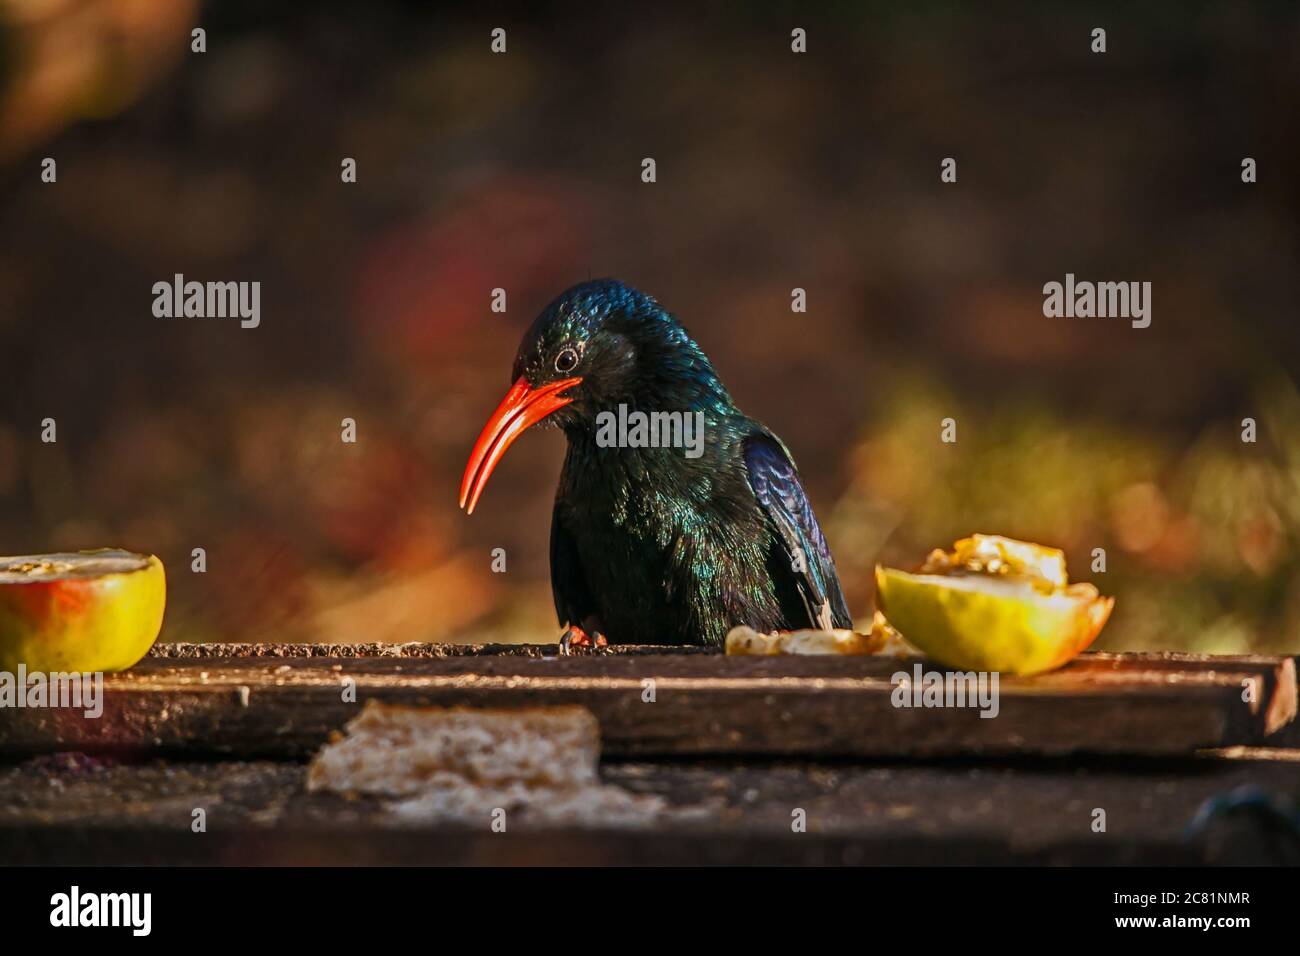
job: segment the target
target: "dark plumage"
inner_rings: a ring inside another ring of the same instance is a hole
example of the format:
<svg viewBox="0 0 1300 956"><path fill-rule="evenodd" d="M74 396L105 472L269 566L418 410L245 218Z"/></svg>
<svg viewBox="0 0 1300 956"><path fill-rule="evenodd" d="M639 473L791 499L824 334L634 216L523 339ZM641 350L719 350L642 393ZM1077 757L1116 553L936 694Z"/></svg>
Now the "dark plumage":
<svg viewBox="0 0 1300 956"><path fill-rule="evenodd" d="M561 625L603 634L610 642L720 645L730 627L744 623L762 631L852 626L830 553L786 447L774 434L738 410L700 347L654 299L614 279L575 285L547 307L524 336L513 369L514 387L484 431L467 467L461 497L472 509L493 467L516 436L537 420L563 429L569 445L556 497L551 534L551 569L554 598ZM621 403L632 411L702 413L704 442L700 457L689 457L681 447L600 447L596 419L601 411L616 412Z"/></svg>

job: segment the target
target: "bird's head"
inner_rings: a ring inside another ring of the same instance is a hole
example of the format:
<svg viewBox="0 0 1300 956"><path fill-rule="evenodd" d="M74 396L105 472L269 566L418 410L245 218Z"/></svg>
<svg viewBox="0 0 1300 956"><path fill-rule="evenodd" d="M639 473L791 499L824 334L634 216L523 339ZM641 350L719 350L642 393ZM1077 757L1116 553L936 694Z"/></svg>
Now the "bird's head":
<svg viewBox="0 0 1300 956"><path fill-rule="evenodd" d="M522 432L540 421L576 434L594 428L597 414L622 404L657 411L693 410L705 403L730 407L730 400L703 352L674 318L651 297L614 279L601 279L577 285L562 293L540 314L523 337L512 371L513 385L483 429L473 449L463 477L459 502L471 513L496 464Z"/></svg>

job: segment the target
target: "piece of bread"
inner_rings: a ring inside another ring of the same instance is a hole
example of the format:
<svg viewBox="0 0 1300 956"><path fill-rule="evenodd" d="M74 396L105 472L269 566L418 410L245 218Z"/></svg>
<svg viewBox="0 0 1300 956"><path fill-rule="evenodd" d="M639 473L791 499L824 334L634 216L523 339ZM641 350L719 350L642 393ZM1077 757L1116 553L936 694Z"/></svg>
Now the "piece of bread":
<svg viewBox="0 0 1300 956"><path fill-rule="evenodd" d="M756 631L746 626L740 626L732 629L727 635L725 648L728 655L777 655L781 654L808 655L826 654L861 655L870 653L870 635L863 635L850 630L806 630L765 634Z"/></svg>
<svg viewBox="0 0 1300 956"><path fill-rule="evenodd" d="M597 770L600 746L598 721L590 711L578 706L489 709L397 706L371 702L313 760L308 773L308 790L381 796L396 821L416 825L455 823L471 826L499 826L502 810L525 825L637 827L651 825L670 810L661 796L635 793L601 782Z"/></svg>
<svg viewBox="0 0 1300 956"><path fill-rule="evenodd" d="M880 613L876 612L870 634L845 629L827 630L808 629L789 632L761 633L747 626L734 627L727 635L725 643L726 655L882 655L899 657L914 656L917 652L888 624Z"/></svg>
<svg viewBox="0 0 1300 956"><path fill-rule="evenodd" d="M404 822L421 823L448 820L486 825L493 811L503 809L511 813L522 809L524 823L563 826L633 827L651 825L668 812L666 802L658 795L633 793L617 786L603 784L564 788L533 788L515 784L505 788L459 787L435 790L399 800L389 806L393 815Z"/></svg>
<svg viewBox="0 0 1300 956"><path fill-rule="evenodd" d="M599 725L591 711L579 706L488 709L396 706L370 702L347 727L345 734L324 747L312 762L307 777L307 789L392 796L407 796L464 786L506 789L510 787L564 789L598 784L597 767L600 750Z"/></svg>

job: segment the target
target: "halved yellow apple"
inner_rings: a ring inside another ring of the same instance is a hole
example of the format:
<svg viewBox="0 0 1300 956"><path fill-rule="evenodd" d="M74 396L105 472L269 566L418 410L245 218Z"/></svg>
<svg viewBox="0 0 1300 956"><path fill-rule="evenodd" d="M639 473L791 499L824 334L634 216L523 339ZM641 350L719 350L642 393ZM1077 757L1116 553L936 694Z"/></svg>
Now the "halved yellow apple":
<svg viewBox="0 0 1300 956"><path fill-rule="evenodd" d="M160 632L164 612L166 587L164 568L157 557L112 549L10 557L0 557L0 670L15 672L20 663L29 671L115 671L132 666L149 650Z"/></svg>
<svg viewBox="0 0 1300 956"><path fill-rule="evenodd" d="M1113 607L1113 598L1102 598L1094 586L1086 583L1067 584L1064 555L1058 550L996 536L979 535L957 542L952 552L934 551L916 574L877 566L878 605L889 622L906 640L940 663L963 670L996 671L1024 676L1058 668L1089 646L1101 631Z"/></svg>

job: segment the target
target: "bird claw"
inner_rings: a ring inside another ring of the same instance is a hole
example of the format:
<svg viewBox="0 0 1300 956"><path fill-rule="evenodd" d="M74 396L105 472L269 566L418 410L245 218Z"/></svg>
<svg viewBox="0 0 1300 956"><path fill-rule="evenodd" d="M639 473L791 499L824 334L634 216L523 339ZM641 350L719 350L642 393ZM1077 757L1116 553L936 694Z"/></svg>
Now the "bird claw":
<svg viewBox="0 0 1300 956"><path fill-rule="evenodd" d="M604 635L594 629L590 635L581 627L569 626L559 640L560 654L567 655L571 653L571 648L575 646L598 648L608 646L608 642Z"/></svg>

